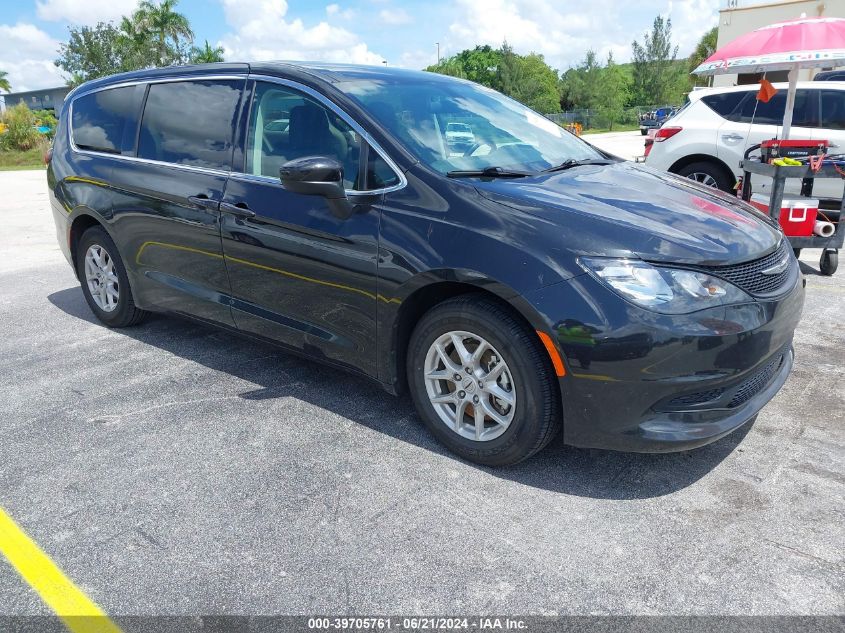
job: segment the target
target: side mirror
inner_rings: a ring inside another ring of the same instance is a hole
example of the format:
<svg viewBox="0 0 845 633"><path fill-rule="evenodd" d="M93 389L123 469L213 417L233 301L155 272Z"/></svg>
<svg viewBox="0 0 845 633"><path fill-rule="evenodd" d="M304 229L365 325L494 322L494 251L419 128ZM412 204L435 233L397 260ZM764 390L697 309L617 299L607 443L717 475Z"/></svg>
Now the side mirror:
<svg viewBox="0 0 845 633"><path fill-rule="evenodd" d="M343 182L343 168L340 162L333 158L322 156L309 156L289 161L283 164L280 169L280 179L283 186L286 190L299 194L321 196L326 199L333 215L341 219L347 219L352 215L354 208L347 198Z"/></svg>

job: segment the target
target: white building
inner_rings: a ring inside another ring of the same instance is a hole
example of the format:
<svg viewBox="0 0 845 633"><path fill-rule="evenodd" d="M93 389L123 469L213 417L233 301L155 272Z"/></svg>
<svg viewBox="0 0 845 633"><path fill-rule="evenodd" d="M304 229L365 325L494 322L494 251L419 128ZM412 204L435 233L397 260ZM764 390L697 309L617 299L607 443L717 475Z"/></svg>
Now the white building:
<svg viewBox="0 0 845 633"><path fill-rule="evenodd" d="M723 7L720 11L718 30L718 48L744 34L766 25L799 17L803 14L807 16L845 17L845 0L723 0ZM727 86L759 82L761 75L757 74L727 74L714 76L713 86ZM767 73L767 78L771 81L787 81L787 71ZM810 80L819 69L801 69L798 80Z"/></svg>

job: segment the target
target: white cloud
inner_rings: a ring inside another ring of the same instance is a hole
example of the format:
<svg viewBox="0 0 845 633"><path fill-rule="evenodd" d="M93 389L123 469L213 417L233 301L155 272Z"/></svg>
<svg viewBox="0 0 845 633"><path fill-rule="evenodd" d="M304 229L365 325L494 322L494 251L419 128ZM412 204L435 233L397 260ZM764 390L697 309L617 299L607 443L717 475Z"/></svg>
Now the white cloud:
<svg viewBox="0 0 845 633"><path fill-rule="evenodd" d="M352 8L342 9L338 3L334 3L326 6L326 14L330 17L337 17L346 20L350 20L357 14Z"/></svg>
<svg viewBox="0 0 845 633"><path fill-rule="evenodd" d="M684 0L676 3L668 2L669 8L667 15L672 18L674 40L678 44L681 55L691 53L704 33L711 28L718 25L718 5L711 0Z"/></svg>
<svg viewBox="0 0 845 633"><path fill-rule="evenodd" d="M442 39L444 57L480 43L499 47L505 40L519 53L537 52L543 54L549 64L561 70L578 63L592 47L603 60L611 50L617 62L630 61L632 39L641 39L642 33L650 28L654 15L671 16L673 24L673 41L679 45L679 56L688 55L704 32L717 23L719 0L641 0L634 5L613 0L595 0L575 6L555 0L458 0L451 14L448 35Z"/></svg>
<svg viewBox="0 0 845 633"><path fill-rule="evenodd" d="M379 18L383 23L394 26L403 25L407 24L411 22L411 16L403 9L382 9L379 14Z"/></svg>
<svg viewBox="0 0 845 633"><path fill-rule="evenodd" d="M270 60L275 59L308 60L379 64L383 60L382 56L374 52L353 32L322 21L312 26L306 26L300 18L285 20L288 9L286 0L222 0L227 23L233 29L220 39L226 53L226 59L237 60Z"/></svg>
<svg viewBox="0 0 845 633"><path fill-rule="evenodd" d="M138 0L37 0L36 5L36 11L39 18L48 21L61 21L83 25L93 25L99 22L107 22L113 20L117 20L123 16L131 14L138 4Z"/></svg>
<svg viewBox="0 0 845 633"><path fill-rule="evenodd" d="M436 49L433 45L430 50L425 50L417 49L403 52L395 65L405 68L417 70L425 68L436 63ZM392 60L387 61L392 62Z"/></svg>
<svg viewBox="0 0 845 633"><path fill-rule="evenodd" d="M61 86L67 83L53 62L57 55L59 42L53 39L49 35L32 24L20 22L14 25L0 24L0 42L4 42L0 49L0 68L8 73L8 80L14 92L33 90Z"/></svg>

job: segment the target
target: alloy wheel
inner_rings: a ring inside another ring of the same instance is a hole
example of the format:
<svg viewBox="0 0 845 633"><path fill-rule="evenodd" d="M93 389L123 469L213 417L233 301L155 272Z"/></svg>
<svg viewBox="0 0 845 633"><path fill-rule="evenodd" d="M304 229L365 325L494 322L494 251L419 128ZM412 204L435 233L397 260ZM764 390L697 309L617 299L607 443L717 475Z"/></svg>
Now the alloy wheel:
<svg viewBox="0 0 845 633"><path fill-rule="evenodd" d="M431 404L441 421L454 432L465 438L476 441L490 441L502 435L513 421L516 405L516 389L510 369L501 354L487 341L479 335L464 331L450 331L437 338L431 345L426 356L424 366L426 391Z"/></svg>
<svg viewBox="0 0 845 633"><path fill-rule="evenodd" d="M105 312L111 312L116 309L119 301L119 279L114 266L114 260L106 250L100 244L92 244L86 252L84 264L87 287L93 300L98 307Z"/></svg>
<svg viewBox="0 0 845 633"><path fill-rule="evenodd" d="M711 174L704 172L694 172L686 176L690 179L709 187L718 188L718 184L715 178Z"/></svg>

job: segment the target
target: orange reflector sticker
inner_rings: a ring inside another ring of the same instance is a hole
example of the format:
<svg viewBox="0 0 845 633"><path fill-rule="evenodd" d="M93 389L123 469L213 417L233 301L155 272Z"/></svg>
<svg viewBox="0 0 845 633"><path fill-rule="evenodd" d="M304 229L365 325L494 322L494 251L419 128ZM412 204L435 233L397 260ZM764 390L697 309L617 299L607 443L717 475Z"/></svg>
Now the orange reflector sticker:
<svg viewBox="0 0 845 633"><path fill-rule="evenodd" d="M536 331L539 337L546 349L552 361L555 372L558 377L563 377L566 373L564 365L562 360L551 338L544 332L540 331Z"/></svg>

